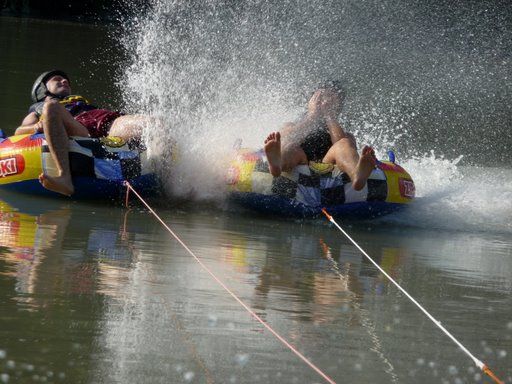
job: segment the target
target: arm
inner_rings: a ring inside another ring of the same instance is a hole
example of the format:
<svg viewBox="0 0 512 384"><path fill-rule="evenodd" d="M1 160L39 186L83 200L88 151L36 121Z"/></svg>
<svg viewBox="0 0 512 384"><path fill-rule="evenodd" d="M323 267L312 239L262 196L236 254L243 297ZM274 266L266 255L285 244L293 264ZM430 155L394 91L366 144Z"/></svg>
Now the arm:
<svg viewBox="0 0 512 384"><path fill-rule="evenodd" d="M37 132L42 132L43 128L42 121L39 120L35 112L32 112L24 118L21 125L16 129L15 134L16 135L29 134L33 134Z"/></svg>
<svg viewBox="0 0 512 384"><path fill-rule="evenodd" d="M326 123L328 127L331 138L333 144L341 139L342 139L346 138L350 140L354 146L355 147L357 146L355 136L350 133L344 131L340 123L335 119L325 119Z"/></svg>
<svg viewBox="0 0 512 384"><path fill-rule="evenodd" d="M292 142L297 143L301 142L304 138L308 136L311 131L322 117L321 102L321 91L316 91L308 102L308 110L306 115L301 120L296 123L286 123L280 132L282 138L288 139Z"/></svg>
<svg viewBox="0 0 512 384"><path fill-rule="evenodd" d="M323 94L323 98L322 102L321 107L322 116L328 128L332 143L334 144L341 139L347 138L351 140L355 144L355 139L352 135L345 132L337 118L341 112L342 106L342 100L338 96L331 92L328 91Z"/></svg>
<svg viewBox="0 0 512 384"><path fill-rule="evenodd" d="M346 132L343 129L341 125L338 120L330 117L328 117L324 119L329 131L331 138L331 140L333 144L340 140L341 139L345 138L348 136Z"/></svg>

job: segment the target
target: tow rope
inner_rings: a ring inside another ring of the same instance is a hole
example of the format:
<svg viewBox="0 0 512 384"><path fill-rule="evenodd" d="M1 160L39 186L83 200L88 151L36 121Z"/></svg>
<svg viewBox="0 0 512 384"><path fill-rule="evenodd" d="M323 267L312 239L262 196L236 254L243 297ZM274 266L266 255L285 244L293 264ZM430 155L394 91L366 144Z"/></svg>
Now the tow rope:
<svg viewBox="0 0 512 384"><path fill-rule="evenodd" d="M438 327L464 352L472 359L476 366L486 374L497 384L504 384L483 362L478 359L461 343L437 320L403 288L387 273L360 247L358 243L351 238L326 210L324 207L322 211L329 221L335 225L350 241L365 257L407 297Z"/></svg>
<svg viewBox="0 0 512 384"><path fill-rule="evenodd" d="M160 217L131 185L128 181L123 182L127 189L125 204L128 208L129 196L129 192L132 191L135 195L150 212L162 225L178 242L221 287L230 295L256 320L262 325L283 344L318 374L327 382L331 384L336 384L336 382L329 377L280 335L266 322L259 316L244 302L219 278L203 263L199 257L195 255L192 251Z"/></svg>

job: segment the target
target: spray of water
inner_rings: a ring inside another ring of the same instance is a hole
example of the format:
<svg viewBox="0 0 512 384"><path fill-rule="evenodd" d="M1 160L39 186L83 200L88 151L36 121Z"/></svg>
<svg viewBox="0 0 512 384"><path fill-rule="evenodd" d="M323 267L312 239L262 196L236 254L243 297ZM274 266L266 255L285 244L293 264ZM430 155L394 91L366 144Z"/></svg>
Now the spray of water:
<svg viewBox="0 0 512 384"><path fill-rule="evenodd" d="M382 219L386 223L400 224L422 228L434 228L451 231L490 232L507 234L512 233L512 224L510 220L512 213L512 170L503 168L489 168L459 165L461 158L449 160L432 152L428 155L407 160L402 164L414 177L419 197L408 211Z"/></svg>
<svg viewBox="0 0 512 384"><path fill-rule="evenodd" d="M142 17L133 19L122 42L129 54L130 63L122 75L127 108L158 117L164 124L146 130L146 140L151 150L158 154L170 150L170 141L177 140L180 160L173 167L168 188L175 194L197 193L202 197L208 197L220 190L218 184L235 139L242 138L245 146L259 147L267 133L278 128L285 122L294 119L303 109L308 95L317 84L327 79L341 79L354 96L348 98L347 113L352 110L353 119L345 119L346 126L360 136L362 141L373 144L378 142L383 151L404 133L402 129L408 115L392 113L402 98L398 95L386 95L386 101L362 107L363 94L358 93L358 82L368 81L368 73L356 55L360 51L369 52L368 41L356 32L361 24L353 22L354 15L349 14L335 1L286 1L274 4L262 0L247 2L224 2L154 1L149 11Z"/></svg>
<svg viewBox="0 0 512 384"><path fill-rule="evenodd" d="M395 149L399 160L414 177L427 214L434 211L451 212L452 216L476 216L474 224L492 217L492 202L501 195L490 187L494 171L481 171L479 176L466 175L458 169L463 162L478 159L487 142L496 148L503 144L490 134L503 131L500 116L510 116L508 107L500 102L510 89L501 85L496 76L506 75L510 31L488 27L502 24L503 17L498 6L471 4L453 9L411 1L367 2L324 0L288 0L272 2L266 0L232 1L152 0L145 12L130 20L121 39L128 59L120 77L127 109L157 117L161 123L145 129L145 137L149 149L161 163L160 171L171 195L206 199L222 197L224 174L235 140L242 139L245 147L260 147L267 133L296 118L303 110L307 97L317 84L329 79L339 79L346 85L348 96L342 119L346 128L356 136L360 144L372 144L381 158L388 149ZM504 215L490 221L498 226L504 224ZM176 141L175 162L167 160ZM485 131L482 121L494 123ZM505 152L493 151L499 160Z"/></svg>
<svg viewBox="0 0 512 384"><path fill-rule="evenodd" d="M142 112L159 118L164 123L157 129L147 129L145 138L150 150L157 153L169 151L171 140L177 141L178 161L174 162L167 187L173 194L186 195L193 193L202 197L210 197L218 192L233 144L240 137L250 146L260 144L263 133L276 128L285 119L290 119L294 112L289 98L283 98L292 90L290 67L280 62L279 54L274 54L272 49L283 49L280 39L268 34L269 30L256 28L270 17L264 3L233 4L210 1L200 5L186 1L168 2L156 2L146 17L134 20L131 31L124 43L132 52L133 61L125 74L127 79L126 100ZM252 19L257 14L260 21Z"/></svg>

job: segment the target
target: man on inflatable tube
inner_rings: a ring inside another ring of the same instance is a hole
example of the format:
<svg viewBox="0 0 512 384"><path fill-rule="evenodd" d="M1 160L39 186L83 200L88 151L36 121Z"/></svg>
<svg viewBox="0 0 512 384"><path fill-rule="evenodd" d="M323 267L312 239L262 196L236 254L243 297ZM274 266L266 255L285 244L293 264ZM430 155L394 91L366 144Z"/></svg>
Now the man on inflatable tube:
<svg viewBox="0 0 512 384"><path fill-rule="evenodd" d="M295 123L287 123L280 132L273 132L268 135L264 143L264 148L269 166L269 171L274 177L278 177L282 171L288 172L298 165L306 165L311 161L333 164L350 177L353 189L358 191L364 188L366 182L376 165L374 150L368 146L363 147L361 155L357 153L355 137L344 131L338 120L345 96L343 89L339 81L330 81L319 86L308 102L306 114Z"/></svg>
<svg viewBox="0 0 512 384"><path fill-rule="evenodd" d="M58 169L58 176L50 176L43 173L39 176L39 180L43 187L52 191L69 196L75 192L71 176L68 153L68 141L70 136L86 137L103 137L108 135L120 137L125 140L140 139L143 127L150 123L151 118L139 115L124 115L118 112L98 108L89 104L87 100L80 96L71 96L70 78L65 72L56 69L42 73L34 83L31 94L34 104L29 108L29 113L23 120L21 126L16 129L15 135L40 133L44 133L51 154Z"/></svg>

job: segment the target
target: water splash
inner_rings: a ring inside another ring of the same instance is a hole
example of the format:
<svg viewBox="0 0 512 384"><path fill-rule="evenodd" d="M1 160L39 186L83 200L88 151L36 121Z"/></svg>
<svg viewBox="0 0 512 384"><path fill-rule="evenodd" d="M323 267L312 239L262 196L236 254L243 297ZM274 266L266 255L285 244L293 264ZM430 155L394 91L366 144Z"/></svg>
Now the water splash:
<svg viewBox="0 0 512 384"><path fill-rule="evenodd" d="M503 233L512 233L512 224L510 220L512 213L512 169L462 166L458 165L461 159L449 160L442 157L437 157L433 151L427 156L416 158L403 162L404 167L408 170L415 180L418 198L408 211L383 219L384 222L391 222L423 228L433 228L460 231L477 231Z"/></svg>
<svg viewBox="0 0 512 384"><path fill-rule="evenodd" d="M378 144L385 149L396 144L406 133L405 124L409 115L399 107L406 98L401 92L382 91L383 81L377 83L377 92L386 94L386 98L372 99L360 84L376 83L375 75L386 72L377 63L361 62L360 55L374 55L362 23L356 22L360 17L352 7L346 8L334 1L286 1L274 4L261 0L244 3L209 1L196 4L188 1L155 1L147 14L131 21L121 42L128 52L128 64L122 76L123 90L127 109L155 116L164 122L160 128L147 130L145 138L151 150L160 155L170 149L170 141L176 140L180 149L180 163L173 166L170 187L173 193L208 197L221 191L219 183L234 140L242 138L245 146L259 147L267 133L296 118L303 110L308 95L317 84L328 79L340 79L345 83L350 95L346 108L345 125L359 136L362 143ZM393 75L381 76L394 83Z"/></svg>
<svg viewBox="0 0 512 384"><path fill-rule="evenodd" d="M282 96L289 93L291 76L286 68L275 63L280 59L267 50L266 43L279 46L279 41L267 36L256 28L254 5L233 5L211 1L200 5L186 1L166 2L155 2L152 10L145 18L134 20L131 31L123 43L132 53L132 62L126 71L127 84L125 94L128 106L163 120L162 129L147 130L145 138L151 150L170 150L170 140L176 140L180 149L178 165L173 163L171 189L176 194L194 194L200 197L208 197L219 190L219 182L226 167L226 160L236 139L243 137L245 144L251 146L261 143L265 133L276 128L281 123L293 115L290 105ZM259 15L263 24L269 15L264 12ZM264 10L264 4L257 4Z"/></svg>
<svg viewBox="0 0 512 384"><path fill-rule="evenodd" d="M148 129L144 135L149 148L160 160L160 170L171 195L207 199L224 197L224 171L235 141L241 138L245 147L259 147L266 134L298 116L303 110L308 94L318 83L328 79L340 79L346 84L348 95L342 123L357 137L359 144L373 144L380 158L389 149L396 149L400 162L413 174L421 198L410 216L400 216L394 220L458 228L511 228L505 216L511 211L503 202L512 192L506 181L495 188L496 180L506 180L506 171L491 169L468 170L459 166L464 162L503 160L511 152L498 149L506 148L510 135L505 118L510 115L509 86L496 78L507 79L507 65L510 61L510 31L496 29L504 17L498 6L468 4L447 12L442 8L409 1L369 3L328 0L285 0L277 3L261 0L246 2L219 1L153 0L145 13L130 20L120 41L127 52L127 64L121 75L126 109L148 114L162 120L161 126ZM177 142L179 161L170 166L169 154L173 140Z"/></svg>

